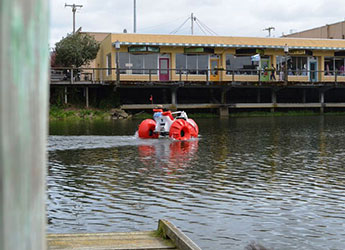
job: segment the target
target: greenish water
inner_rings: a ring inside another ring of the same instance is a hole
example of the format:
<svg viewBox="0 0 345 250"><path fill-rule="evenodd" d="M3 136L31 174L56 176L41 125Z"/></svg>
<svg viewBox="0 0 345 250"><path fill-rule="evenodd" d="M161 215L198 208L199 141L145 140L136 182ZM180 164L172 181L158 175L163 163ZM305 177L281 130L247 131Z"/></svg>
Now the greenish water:
<svg viewBox="0 0 345 250"><path fill-rule="evenodd" d="M152 230L156 228L158 219L166 218L180 228L203 249L244 249L252 240L269 248L278 249L345 249L345 116L310 116L305 117L272 117L232 118L228 120L210 119L195 119L200 129L200 139L184 142L178 142L167 139L151 140L140 140L134 135L140 120L102 121L55 121L50 123L47 207L49 232L98 232Z"/></svg>

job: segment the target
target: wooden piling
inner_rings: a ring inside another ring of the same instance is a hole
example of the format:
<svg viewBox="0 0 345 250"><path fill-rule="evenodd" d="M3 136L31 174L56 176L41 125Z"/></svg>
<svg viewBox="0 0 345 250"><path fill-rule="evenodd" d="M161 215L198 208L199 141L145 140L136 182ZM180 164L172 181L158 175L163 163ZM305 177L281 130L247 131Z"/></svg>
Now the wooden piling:
<svg viewBox="0 0 345 250"><path fill-rule="evenodd" d="M48 38L48 0L1 0L0 5L0 35L1 39L0 48L0 177L0 250L41 250L46 249L45 234L45 189L46 153L48 106L48 61L49 57Z"/></svg>

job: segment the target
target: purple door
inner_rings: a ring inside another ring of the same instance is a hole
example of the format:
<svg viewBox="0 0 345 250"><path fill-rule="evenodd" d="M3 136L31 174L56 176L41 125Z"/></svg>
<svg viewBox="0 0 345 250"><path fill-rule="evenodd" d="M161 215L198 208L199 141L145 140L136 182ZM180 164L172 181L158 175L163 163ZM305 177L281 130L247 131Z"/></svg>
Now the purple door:
<svg viewBox="0 0 345 250"><path fill-rule="evenodd" d="M168 81L169 79L169 59L167 58L160 58L159 61L159 80L162 81Z"/></svg>

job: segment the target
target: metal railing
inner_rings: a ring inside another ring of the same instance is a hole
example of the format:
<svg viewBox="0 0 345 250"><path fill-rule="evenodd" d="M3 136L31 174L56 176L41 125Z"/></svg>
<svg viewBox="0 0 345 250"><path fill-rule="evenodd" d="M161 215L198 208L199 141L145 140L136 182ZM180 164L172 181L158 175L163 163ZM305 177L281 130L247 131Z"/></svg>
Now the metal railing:
<svg viewBox="0 0 345 250"><path fill-rule="evenodd" d="M94 83L115 82L119 83L120 81L153 82L204 82L257 82L261 83L266 82L308 82L312 83L317 82L332 82L336 83L341 82L345 82L345 73L337 70L330 71L308 70L276 70L273 78L271 69L245 69L227 70L222 68L210 69L134 69L136 68L126 69L106 68L79 68L57 67L51 67L51 83L57 82L78 83Z"/></svg>

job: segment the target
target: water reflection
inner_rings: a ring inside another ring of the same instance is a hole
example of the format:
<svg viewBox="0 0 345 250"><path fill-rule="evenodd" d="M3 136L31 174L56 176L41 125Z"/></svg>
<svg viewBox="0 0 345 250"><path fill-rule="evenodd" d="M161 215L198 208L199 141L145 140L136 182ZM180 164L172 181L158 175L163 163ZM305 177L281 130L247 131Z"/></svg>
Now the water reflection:
<svg viewBox="0 0 345 250"><path fill-rule="evenodd" d="M156 143L149 145L138 145L139 156L141 161L145 166L152 167L159 167L166 170L170 174L180 171L188 167L198 149L198 139L195 139L187 141L175 141L168 139L161 139L156 141Z"/></svg>

